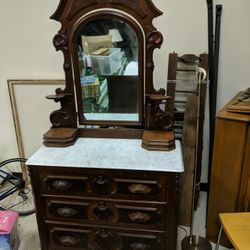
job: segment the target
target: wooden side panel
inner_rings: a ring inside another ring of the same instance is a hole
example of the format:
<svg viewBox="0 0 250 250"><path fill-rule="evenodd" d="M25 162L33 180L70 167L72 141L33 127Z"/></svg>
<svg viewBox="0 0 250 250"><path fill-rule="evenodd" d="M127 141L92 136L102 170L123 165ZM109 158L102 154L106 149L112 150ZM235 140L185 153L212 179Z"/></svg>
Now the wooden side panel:
<svg viewBox="0 0 250 250"><path fill-rule="evenodd" d="M170 96L171 96L171 100L167 103L166 110L170 112L172 112L174 111L174 107L175 95L176 86L175 79L176 81L176 76L177 60L178 56L176 53L173 53L169 54L168 74L167 91L167 95ZM170 81L171 80L173 81Z"/></svg>
<svg viewBox="0 0 250 250"><path fill-rule="evenodd" d="M248 175L248 184L246 188L247 188L246 197L245 203L244 206L245 204L244 208L245 206L245 211L250 211L250 178Z"/></svg>
<svg viewBox="0 0 250 250"><path fill-rule="evenodd" d="M167 110L171 112L174 111L174 130L176 138L182 140L183 153L184 157L185 173L181 175L180 184L180 200L179 219L179 223L186 226L190 226L193 182L194 174L194 165L196 169L196 183L200 184L203 142L203 131L204 113L206 93L206 84L202 82L200 89L198 90L195 84L182 82L183 79L195 81L197 79L195 67L203 67L207 72L208 66L208 54L202 54L198 56L191 54L187 54L180 56L176 53L171 53L169 56L168 75L167 94L172 97L174 101L169 103L167 106ZM188 110L186 98L190 96L190 93L194 95L193 100L196 98L199 93L199 100L196 99L196 106L189 110ZM199 195L199 191L196 190L195 195L195 208L196 208ZM199 121L197 124L197 109L199 107ZM197 140L196 138L197 128L199 133ZM193 119L191 124L189 119Z"/></svg>
<svg viewBox="0 0 250 250"><path fill-rule="evenodd" d="M195 157L196 159L196 151L197 117L198 111L197 106L198 100L197 96L192 96L187 99L186 110L184 118L183 134L182 143L182 148L183 156L185 171L181 174L180 181L180 188L179 195L180 199L179 210L179 224L187 226L190 226L191 215L192 199L192 194L194 173L194 169L196 162Z"/></svg>
<svg viewBox="0 0 250 250"><path fill-rule="evenodd" d="M210 189L208 206L207 229L207 238L212 241L216 242L220 225L218 217L218 214L222 212L234 212L238 210L238 202L241 185L242 167L245 150L245 145L247 134L248 124L243 122L236 121L217 118L216 123L212 165ZM220 244L228 246L228 241L223 237Z"/></svg>
<svg viewBox="0 0 250 250"><path fill-rule="evenodd" d="M250 129L248 125L248 133L246 138L246 142L243 167L242 173L241 186L241 188L239 198L238 211L243 211L245 212L250 211Z"/></svg>

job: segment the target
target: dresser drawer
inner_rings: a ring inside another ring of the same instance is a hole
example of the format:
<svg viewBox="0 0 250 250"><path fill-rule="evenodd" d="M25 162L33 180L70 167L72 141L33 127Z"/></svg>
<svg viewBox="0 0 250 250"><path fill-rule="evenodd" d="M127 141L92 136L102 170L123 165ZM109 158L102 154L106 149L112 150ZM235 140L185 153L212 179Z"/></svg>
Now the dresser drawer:
<svg viewBox="0 0 250 250"><path fill-rule="evenodd" d="M50 249L61 250L67 249L96 250L153 250L167 250L165 249L174 250L167 248L166 240L166 234L163 234L154 232L146 233L138 231L118 230L102 228L90 228L92 229L86 227L82 228L69 228L65 229L60 227L54 226L49 226L50 242Z"/></svg>
<svg viewBox="0 0 250 250"><path fill-rule="evenodd" d="M135 227L140 229L159 230L167 230L166 219L167 214L166 209L166 205L153 204L129 203L118 201L88 200L84 201L64 200L54 200L46 199L45 201L46 219L55 221L55 220L69 223L88 224L97 224L102 225L104 224L112 226L118 226Z"/></svg>
<svg viewBox="0 0 250 250"><path fill-rule="evenodd" d="M42 189L42 193L57 196L71 196L99 197L116 198L128 200L160 201L167 202L169 185L173 185L174 181L173 174L164 174L160 175L147 173L148 174L137 172L131 174L127 171L109 171L109 172L97 170L90 171L82 169L74 169L69 172L68 169L60 168L60 175L54 173L53 167L49 172L45 174L43 173L40 178ZM58 174L58 167L56 171Z"/></svg>

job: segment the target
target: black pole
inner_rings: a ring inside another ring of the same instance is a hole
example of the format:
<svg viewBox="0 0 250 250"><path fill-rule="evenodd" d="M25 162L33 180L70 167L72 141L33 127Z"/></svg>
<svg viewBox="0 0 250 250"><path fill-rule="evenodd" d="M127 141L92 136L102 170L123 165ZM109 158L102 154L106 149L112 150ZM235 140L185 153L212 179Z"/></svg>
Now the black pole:
<svg viewBox="0 0 250 250"><path fill-rule="evenodd" d="M211 121L212 113L210 112L214 109L212 100L213 100L213 74L213 66L214 46L213 27L213 0L207 0L208 21L208 57L209 77L209 115L210 135L209 151L208 168L208 191L209 189L210 171L211 167L212 157L212 150L211 133L212 135L211 126L212 122Z"/></svg>
<svg viewBox="0 0 250 250"><path fill-rule="evenodd" d="M209 75L210 84L209 86L213 85L213 58L214 52L213 29L213 0L207 0L208 16L208 57ZM211 91L210 92L211 94Z"/></svg>
<svg viewBox="0 0 250 250"><path fill-rule="evenodd" d="M213 102L212 104L213 96L213 66L214 46L213 27L213 0L207 0L208 22L208 56L209 76L209 117L210 135L209 150L208 169L208 190L207 190L209 193L210 176L212 159L212 155L213 143L211 140L211 133L212 135L211 126L212 123L211 120L212 115L211 112L213 109Z"/></svg>
<svg viewBox="0 0 250 250"><path fill-rule="evenodd" d="M214 47L213 64L213 74L212 78L213 80L213 84L210 84L211 97L210 100L210 132L209 163L208 179L210 182L210 177L212 161L213 147L214 142L215 124L216 107L217 101L217 95L218 75L218 67L219 59L220 39L220 31L221 23L222 5L216 5L216 14L215 35L215 43Z"/></svg>
<svg viewBox="0 0 250 250"><path fill-rule="evenodd" d="M214 111L214 115L216 111L217 98L217 94L218 76L218 69L219 59L220 41L220 37L221 23L222 5L216 5L216 20L215 33L215 37L214 54L213 61L214 59L213 66L214 64L213 73L213 79L214 83L213 88L213 102L215 107L213 111Z"/></svg>

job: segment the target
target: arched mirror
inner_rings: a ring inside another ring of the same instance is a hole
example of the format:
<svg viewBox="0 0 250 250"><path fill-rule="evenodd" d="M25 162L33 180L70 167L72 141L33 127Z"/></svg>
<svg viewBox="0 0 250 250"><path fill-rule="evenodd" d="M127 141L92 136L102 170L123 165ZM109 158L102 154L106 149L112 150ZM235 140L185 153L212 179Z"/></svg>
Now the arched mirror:
<svg viewBox="0 0 250 250"><path fill-rule="evenodd" d="M93 15L87 17L83 19L76 29L73 36L74 60L75 64L74 68L77 97L79 121L80 124L119 125L130 125L137 126L142 125L143 104L144 89L143 64L143 50L144 46L143 37L143 33L137 25L128 18L121 17L113 14L102 12L101 14L97 12Z"/></svg>

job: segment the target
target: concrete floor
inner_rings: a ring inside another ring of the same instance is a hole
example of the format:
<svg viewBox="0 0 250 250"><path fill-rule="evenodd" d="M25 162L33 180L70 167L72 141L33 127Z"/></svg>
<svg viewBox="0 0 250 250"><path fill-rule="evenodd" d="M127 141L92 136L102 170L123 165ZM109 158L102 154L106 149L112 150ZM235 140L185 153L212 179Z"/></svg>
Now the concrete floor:
<svg viewBox="0 0 250 250"><path fill-rule="evenodd" d="M38 250L40 249L39 244L39 240L36 221L35 214L34 214L24 217L19 217L18 226L19 235L21 244L20 245L19 250ZM201 193L198 208L196 212L195 211L194 222L194 235L199 235L204 237L205 235L205 231L206 197L206 193ZM181 250L181 241L185 236L187 231L188 236L189 234L189 228L185 227L181 227L183 228L178 227L178 239L177 250ZM220 247L219 250L228 250L228 248ZM213 243L213 249L215 249L215 245Z"/></svg>

